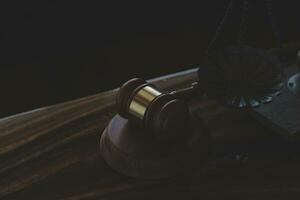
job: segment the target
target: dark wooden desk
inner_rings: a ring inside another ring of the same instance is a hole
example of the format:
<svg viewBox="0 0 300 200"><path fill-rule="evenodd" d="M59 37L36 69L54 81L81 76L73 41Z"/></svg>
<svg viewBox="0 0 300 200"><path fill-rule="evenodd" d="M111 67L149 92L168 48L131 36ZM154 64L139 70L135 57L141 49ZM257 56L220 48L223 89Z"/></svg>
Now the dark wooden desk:
<svg viewBox="0 0 300 200"><path fill-rule="evenodd" d="M1 199L115 199L188 199L195 198L200 199L227 198L250 199L289 199L293 196L300 197L300 161L297 150L296 145L283 140L266 129L246 114L220 106L214 102L206 100L190 102L196 115L202 119L213 135L214 152L210 161L191 174L181 177L158 181L150 181L130 178L119 174L109 168L99 154L99 140L103 130L115 112L114 107L114 101L116 89L84 98L39 109L0 120L0 193ZM151 80L163 89L168 90L182 87L196 80L195 69Z"/></svg>

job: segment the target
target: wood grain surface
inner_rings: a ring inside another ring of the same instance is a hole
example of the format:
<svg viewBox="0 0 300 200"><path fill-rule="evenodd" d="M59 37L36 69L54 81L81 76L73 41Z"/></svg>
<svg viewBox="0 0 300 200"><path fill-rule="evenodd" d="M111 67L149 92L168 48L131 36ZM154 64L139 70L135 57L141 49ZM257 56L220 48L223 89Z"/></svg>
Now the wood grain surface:
<svg viewBox="0 0 300 200"><path fill-rule="evenodd" d="M0 199L67 199L71 200L80 199L210 199L214 198L225 199L229 198L244 199L289 199L293 197L300 197L300 172L299 145L295 142L286 141L264 127L245 112L222 107L216 103L205 98L189 102L196 117L212 132L214 152L210 161L193 172L184 176L163 180L146 180L130 178L117 173L106 164L99 154L99 141L103 130L111 118L115 114L114 100L117 89L76 100L42 108L0 120ZM161 88L168 91L186 86L197 79L195 69L150 80Z"/></svg>

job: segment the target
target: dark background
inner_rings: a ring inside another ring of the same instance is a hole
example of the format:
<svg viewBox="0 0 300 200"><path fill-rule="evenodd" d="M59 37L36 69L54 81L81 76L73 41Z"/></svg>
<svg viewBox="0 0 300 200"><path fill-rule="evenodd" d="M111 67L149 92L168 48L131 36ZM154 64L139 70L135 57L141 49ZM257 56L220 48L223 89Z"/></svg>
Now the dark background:
<svg viewBox="0 0 300 200"><path fill-rule="evenodd" d="M6 116L35 108L81 97L117 87L127 79L137 76L144 78L150 78L196 66L200 63L201 56L224 13L228 0L180 1L182 2L152 0L147 3L140 1L81 1L77 0L59 1L31 0L27 1L11 0L1 3L0 8L1 35L0 42L0 85L1 92L0 117ZM246 37L248 44L260 47L272 47L276 45L267 17L265 8L262 0L251 0L249 25ZM299 41L300 33L299 28L300 16L298 1L274 1L273 9L283 41L288 42ZM220 44L227 43L233 45L239 23L241 1L236 0L234 11L228 22L224 31L219 40Z"/></svg>

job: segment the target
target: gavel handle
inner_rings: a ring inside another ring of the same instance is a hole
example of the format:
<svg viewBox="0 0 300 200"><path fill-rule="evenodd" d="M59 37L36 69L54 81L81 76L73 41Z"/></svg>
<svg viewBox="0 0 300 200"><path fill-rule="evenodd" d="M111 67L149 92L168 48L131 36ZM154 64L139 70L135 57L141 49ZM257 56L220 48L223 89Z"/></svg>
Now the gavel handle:
<svg viewBox="0 0 300 200"><path fill-rule="evenodd" d="M188 100L193 98L198 97L203 95L203 91L200 88L198 82L194 82L189 87L177 90L170 92L170 94L174 95L176 98L181 99Z"/></svg>

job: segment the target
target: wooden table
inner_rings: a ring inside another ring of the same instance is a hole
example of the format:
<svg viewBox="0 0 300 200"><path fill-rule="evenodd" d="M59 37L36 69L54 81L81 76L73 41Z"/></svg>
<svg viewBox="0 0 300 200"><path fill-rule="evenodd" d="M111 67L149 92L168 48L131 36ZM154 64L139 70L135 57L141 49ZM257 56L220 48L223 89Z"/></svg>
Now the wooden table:
<svg viewBox="0 0 300 200"><path fill-rule="evenodd" d="M226 198L249 199L289 199L293 196L300 197L300 164L298 144L286 141L270 131L253 119L246 113L223 107L212 101L204 98L190 102L191 107L198 118L202 120L212 134L213 154L208 162L193 172L184 176L163 180L145 180L130 178L117 173L106 164L99 154L99 141L103 130L115 112L114 105L114 100L117 89L76 100L38 109L6 118L0 120L0 195L1 199L104 199L200 199ZM166 76L151 80L155 84L166 90L170 90L183 87L196 80L196 70L192 69L187 71Z"/></svg>

